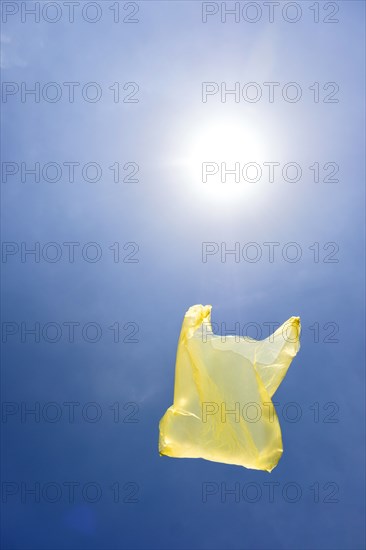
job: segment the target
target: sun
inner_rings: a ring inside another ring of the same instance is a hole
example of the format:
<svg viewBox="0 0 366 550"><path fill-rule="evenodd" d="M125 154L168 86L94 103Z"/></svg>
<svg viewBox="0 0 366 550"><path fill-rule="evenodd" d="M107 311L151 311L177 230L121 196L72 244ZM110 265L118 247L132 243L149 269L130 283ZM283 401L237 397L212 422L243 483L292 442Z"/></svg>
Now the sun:
<svg viewBox="0 0 366 550"><path fill-rule="evenodd" d="M191 188L199 194L204 194L208 199L218 201L234 201L245 192L246 197L257 189L261 178L261 163L264 159L266 154L266 147L265 140L251 120L235 116L217 116L211 119L207 119L199 125L193 125L187 133L189 137L182 160Z"/></svg>

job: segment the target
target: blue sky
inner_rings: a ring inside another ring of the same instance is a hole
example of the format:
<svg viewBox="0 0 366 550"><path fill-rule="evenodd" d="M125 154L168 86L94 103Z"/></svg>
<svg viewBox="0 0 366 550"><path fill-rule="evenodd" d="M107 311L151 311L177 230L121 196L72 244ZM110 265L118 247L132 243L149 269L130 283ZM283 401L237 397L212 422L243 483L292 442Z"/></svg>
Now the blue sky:
<svg viewBox="0 0 366 550"><path fill-rule="evenodd" d="M95 24L83 20L79 5L72 24L61 1L61 18L57 23L22 21L20 11L2 22L2 82L31 86L56 82L63 92L59 102L21 100L20 92L2 99L2 154L3 170L20 169L2 180L3 291L3 443L3 547L10 549L300 549L360 549L364 547L364 185L364 2L319 3L320 22L315 24L309 2L299 2L303 13L298 23L288 23L279 10L271 24L265 14L257 23L221 21L219 12L202 22L202 2L138 2L137 23L113 23L112 1L97 2L102 15ZM271 474L201 460L173 459L158 456L158 422L172 402L176 346L184 312L195 303L213 304L212 321L230 327L255 322L268 337L268 322L281 323L293 315L302 317L301 349L276 395L285 451L277 467ZM300 181L290 184L279 175L272 184L265 176L258 182L201 182L201 162L280 163L296 162L303 169ZM226 83L227 88L255 81L264 95L257 103L212 95L202 103L202 82ZM61 180L36 182L29 174L21 181L21 162L30 167L38 161L43 168L49 161L63 167ZM118 81L122 98L124 83L138 83L137 103L114 102L111 86ZM139 164L138 182L114 182L110 166L118 162L125 178L125 163ZM202 243L214 243L225 252L239 244L240 260L217 253L202 261ZM296 104L282 99L282 89L290 81L301 87L302 97ZM62 414L56 422L21 414L24 406ZM79 90L92 81L103 91L99 102L86 102ZM99 164L103 174L97 183L86 181L80 168L91 162ZM282 408L294 401L303 413L298 422L290 422ZM282 258L288 243L296 243L302 254L297 263ZM245 260L246 243L255 243L263 255L256 263ZM324 182L324 164L336 163L339 182ZM22 244L40 247L40 262L21 254ZM98 503L81 492L88 482L102 490ZM63 492L56 503L42 493L50 482ZM329 81L338 84L337 104L322 101L334 88L322 89ZM267 101L265 81L280 83L273 103ZM256 503L242 497L251 482L262 495ZM74 104L68 101L64 82L77 82ZM65 162L77 162L75 182L69 182ZM30 493L22 499L22 488L30 489L40 483L40 503ZM298 488L302 493L296 502L288 502L286 487ZM315 183L309 165L319 162L322 181ZM203 502L202 491L208 481L217 491ZM268 260L267 242L278 243L273 263ZM24 332L39 322L40 342ZM121 17L133 11L135 3L120 3ZM239 501L224 492L237 484L241 493ZM338 23L323 23L336 5ZM75 261L70 263L66 243L75 243ZM87 413L102 411L100 421L88 422ZM273 501L268 496L268 482L278 483ZM66 403L75 403L75 421L70 420ZM75 482L75 497L70 503L67 482ZM320 85L320 101L315 103L311 85ZM76 323L74 341L70 342L70 323ZM119 342L114 342L116 322L120 330ZM120 262L115 262L116 246L119 242ZM97 250L100 261L87 261ZM61 251L59 262L48 260ZM138 502L122 502L129 495ZM313 259L319 245L319 262Z"/></svg>

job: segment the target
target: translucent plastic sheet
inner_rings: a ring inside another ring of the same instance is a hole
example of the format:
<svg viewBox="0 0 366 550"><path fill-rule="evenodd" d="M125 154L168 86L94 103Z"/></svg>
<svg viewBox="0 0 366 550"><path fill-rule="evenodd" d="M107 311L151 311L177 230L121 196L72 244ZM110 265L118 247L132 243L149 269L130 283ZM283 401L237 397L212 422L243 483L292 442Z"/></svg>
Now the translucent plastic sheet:
<svg viewBox="0 0 366 550"><path fill-rule="evenodd" d="M182 458L199 458L256 469L270 471L276 466L283 452L281 431L277 415L271 399L287 372L293 358L299 351L300 317L292 317L267 338L258 341L233 335L223 337L212 333L211 318L211 306L194 305L185 314L178 345L175 376L174 403L166 412L160 422L159 452L163 455Z"/></svg>

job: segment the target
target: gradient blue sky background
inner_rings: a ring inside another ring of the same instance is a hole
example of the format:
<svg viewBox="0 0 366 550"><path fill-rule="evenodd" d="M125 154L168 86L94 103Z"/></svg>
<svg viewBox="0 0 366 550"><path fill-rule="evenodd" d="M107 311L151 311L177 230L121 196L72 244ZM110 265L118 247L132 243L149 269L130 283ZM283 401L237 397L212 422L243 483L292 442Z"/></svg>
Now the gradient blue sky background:
<svg viewBox="0 0 366 550"><path fill-rule="evenodd" d="M3 344L3 400L17 405L56 402L64 412L58 422L35 421L28 415L23 423L20 412L3 417L3 480L20 489L13 496L3 492L3 547L9 549L360 549L364 547L364 315L364 51L365 5L360 1L338 2L337 24L314 23L309 2L301 2L303 17L292 25L278 15L272 25L264 15L257 23L221 21L218 14L202 24L200 2L139 2L138 24L113 23L109 2L99 2L103 16L95 25L82 20L79 8L71 25L64 10L60 22L22 23L18 13L2 23L2 82L98 82L104 91L100 102L88 103L77 94L75 102L20 101L19 93L2 103L2 162L99 162L104 176L94 184L82 180L35 183L31 177L21 184L19 174L2 181L2 240L8 243L97 242L104 253L97 263L88 263L77 254L74 264L64 254L58 263L22 261L18 253L3 262L3 321L16 323L98 323L103 333L99 342L87 343L77 330L74 343L68 342L66 327L58 343L21 341L19 331ZM285 452L278 466L271 474L200 460L171 459L158 456L158 422L173 399L175 352L182 319L187 308L195 303L212 304L214 323L258 323L267 337L265 323L300 315L303 328L301 350L274 399L282 405L296 401L303 414L294 424L280 416ZM284 181L213 185L200 182L200 161L299 162L305 174L297 184ZM304 91L301 101L221 102L218 95L202 103L200 85L204 82L298 82ZM35 502L31 494L22 503L20 486L97 482L103 490L99 503L89 503L78 489L71 504L65 488L59 502ZM202 242L246 243L254 241L263 247L263 258L255 264L214 255L202 263ZM202 503L202 483L244 487L251 482L263 492L257 503L229 496L221 503L219 492ZM266 257L263 242L298 243L304 255L298 263L285 262L279 252L271 264ZM109 165L134 161L140 165L139 183L113 183ZM337 162L339 183L314 183L307 167L315 163ZM314 103L308 87L315 82L339 84L338 103ZM139 84L138 103L114 103L109 85L134 81ZM114 263L109 245L138 242L137 263ZM114 343L111 324L138 323L137 343ZM127 402L139 403L138 423L114 422L110 405L119 402L122 418L133 409L122 410ZM96 401L103 412L99 422L89 423L79 414L83 404ZM281 493L287 483L297 483L303 493L297 502L288 503ZM338 243L337 263L324 263L324 243ZM128 482L138 483L137 503L124 503ZM74 424L69 422L64 402L79 402ZM328 402L337 403L336 422L323 422L332 409L323 410ZM324 341L331 332L326 322L339 325L338 342ZM320 242L321 260L316 263L308 246ZM120 483L121 501L114 504L111 484ZM279 483L273 502L268 499L268 482ZM320 323L320 342L314 342L313 323ZM314 422L314 403L319 403L320 421ZM220 150L231 151L239 158L220 157ZM319 502L314 502L314 485L320 484ZM324 502L336 486L335 503Z"/></svg>

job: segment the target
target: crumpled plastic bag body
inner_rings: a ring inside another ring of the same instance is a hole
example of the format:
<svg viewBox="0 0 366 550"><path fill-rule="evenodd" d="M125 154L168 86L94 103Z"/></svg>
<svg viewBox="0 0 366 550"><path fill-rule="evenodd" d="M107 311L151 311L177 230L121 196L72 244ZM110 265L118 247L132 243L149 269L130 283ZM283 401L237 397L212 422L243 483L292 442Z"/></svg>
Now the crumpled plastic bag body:
<svg viewBox="0 0 366 550"><path fill-rule="evenodd" d="M160 421L159 451L161 455L180 458L199 458L256 469L270 471L276 466L283 452L280 424L271 398L279 386L300 346L299 339L301 327L299 317L292 317L267 338L258 341L233 335L223 336L213 334L211 323L211 306L194 305L188 310L184 318L177 350L174 395L174 402Z"/></svg>

